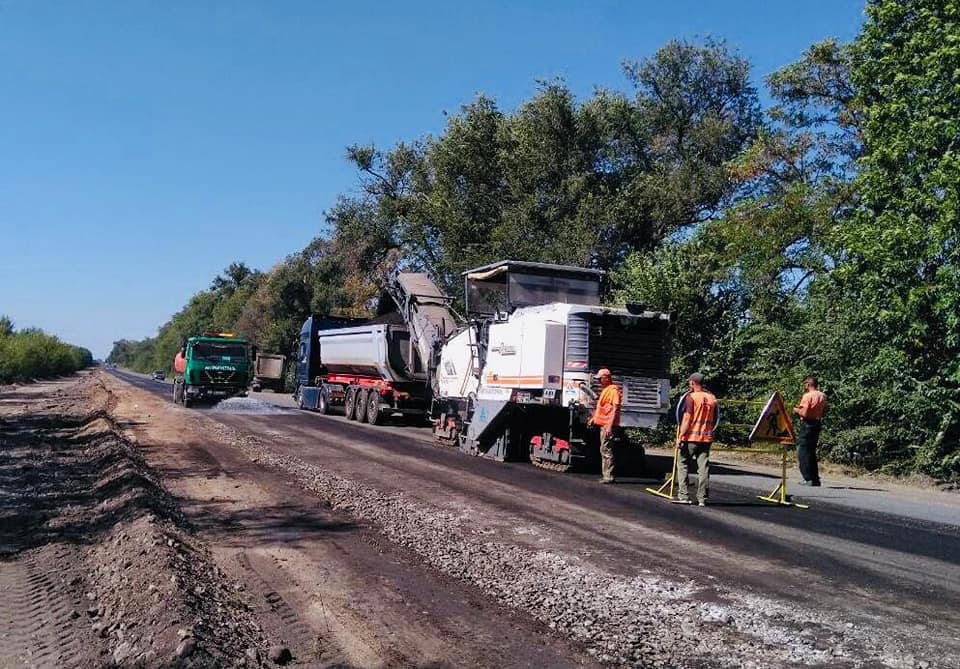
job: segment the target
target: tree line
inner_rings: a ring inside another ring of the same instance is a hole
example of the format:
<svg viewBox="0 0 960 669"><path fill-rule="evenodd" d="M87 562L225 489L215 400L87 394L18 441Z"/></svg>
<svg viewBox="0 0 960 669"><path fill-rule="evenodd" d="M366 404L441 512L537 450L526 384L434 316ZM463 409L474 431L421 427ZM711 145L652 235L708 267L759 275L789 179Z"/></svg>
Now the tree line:
<svg viewBox="0 0 960 669"><path fill-rule="evenodd" d="M0 383L28 382L36 379L49 378L69 374L93 365L93 358L91 352L84 348L64 343L59 339L36 328L16 330L10 317L0 316Z"/></svg>
<svg viewBox="0 0 960 669"><path fill-rule="evenodd" d="M763 109L747 60L725 42L672 40L646 59L623 62L624 90L602 89L579 101L562 80L540 81L535 95L510 111L482 94L448 117L443 131L385 148L358 145L347 148L347 158L357 169L358 188L340 197L326 214L324 233L266 273L235 262L148 340L117 342L110 360L139 369L167 368L181 340L203 329L227 328L245 334L264 349L288 353L302 321L309 313L370 314L389 270L398 265L429 272L450 295L461 299L460 271L503 258L592 266L608 271L608 302L636 301L675 313L674 372L678 380L696 369L707 375L719 397L759 398L775 387L794 395L806 374L819 375L832 403L821 444L828 459L896 473L919 472L946 479L960 477L960 221L960 91L954 81L960 66L960 4L938 0L869 0L863 30L851 44L828 39L810 46L798 61L770 75L764 83L772 104Z"/></svg>

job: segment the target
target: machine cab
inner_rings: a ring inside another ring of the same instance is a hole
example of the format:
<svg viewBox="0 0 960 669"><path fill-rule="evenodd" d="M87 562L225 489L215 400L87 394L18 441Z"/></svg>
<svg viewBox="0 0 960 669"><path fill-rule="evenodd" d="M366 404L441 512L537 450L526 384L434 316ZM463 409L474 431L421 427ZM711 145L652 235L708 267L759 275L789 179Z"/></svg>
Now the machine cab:
<svg viewBox="0 0 960 669"><path fill-rule="evenodd" d="M475 317L501 319L518 308L556 303L596 306L600 305L601 281L604 273L599 270L569 266L506 260L483 266L464 272L467 313Z"/></svg>

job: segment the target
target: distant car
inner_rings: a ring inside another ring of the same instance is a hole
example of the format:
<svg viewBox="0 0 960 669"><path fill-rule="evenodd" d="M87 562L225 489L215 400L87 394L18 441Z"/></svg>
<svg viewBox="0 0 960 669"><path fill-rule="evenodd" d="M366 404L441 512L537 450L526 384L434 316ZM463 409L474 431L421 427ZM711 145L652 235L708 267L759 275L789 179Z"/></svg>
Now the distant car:
<svg viewBox="0 0 960 669"><path fill-rule="evenodd" d="M165 380L165 372L161 370L158 370L153 372L152 377L154 380L161 381Z"/></svg>

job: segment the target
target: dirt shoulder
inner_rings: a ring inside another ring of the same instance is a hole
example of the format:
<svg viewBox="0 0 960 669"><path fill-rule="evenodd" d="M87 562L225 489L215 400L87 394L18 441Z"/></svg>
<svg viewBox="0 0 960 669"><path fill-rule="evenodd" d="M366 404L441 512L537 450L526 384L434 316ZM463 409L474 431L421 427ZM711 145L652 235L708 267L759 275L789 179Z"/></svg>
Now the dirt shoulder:
<svg viewBox="0 0 960 669"><path fill-rule="evenodd" d="M0 595L4 602L4 630L0 637L0 666L241 666L254 663L265 650L264 639L241 594L222 575L186 523L176 504L133 444L124 439L111 414L116 399L95 373L69 379L23 386L0 393Z"/></svg>

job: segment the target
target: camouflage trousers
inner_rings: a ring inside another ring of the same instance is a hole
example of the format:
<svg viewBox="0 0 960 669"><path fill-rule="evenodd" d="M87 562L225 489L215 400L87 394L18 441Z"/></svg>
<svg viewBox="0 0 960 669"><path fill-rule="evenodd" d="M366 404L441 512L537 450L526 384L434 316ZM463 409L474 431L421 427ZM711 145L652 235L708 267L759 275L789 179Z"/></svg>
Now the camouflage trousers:
<svg viewBox="0 0 960 669"><path fill-rule="evenodd" d="M613 448L614 436L612 432L608 433L601 429L600 434L600 448L602 472L602 478L605 480L613 480L615 471L614 453Z"/></svg>

